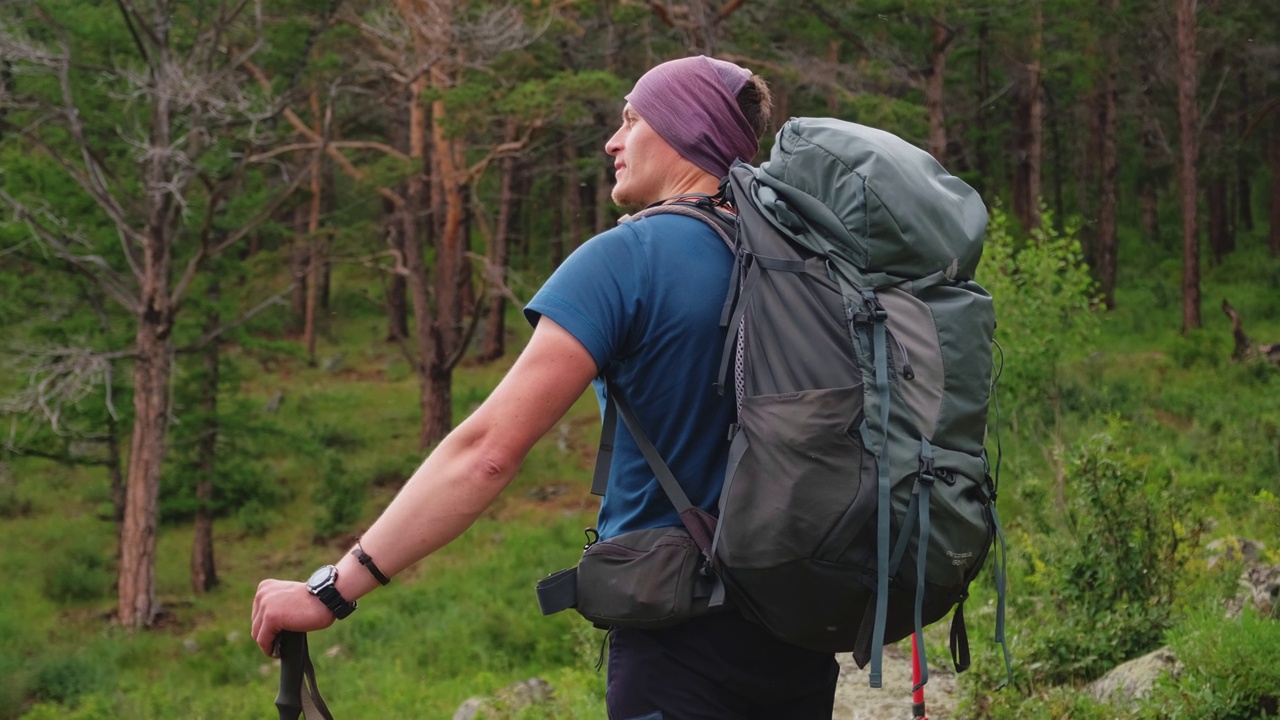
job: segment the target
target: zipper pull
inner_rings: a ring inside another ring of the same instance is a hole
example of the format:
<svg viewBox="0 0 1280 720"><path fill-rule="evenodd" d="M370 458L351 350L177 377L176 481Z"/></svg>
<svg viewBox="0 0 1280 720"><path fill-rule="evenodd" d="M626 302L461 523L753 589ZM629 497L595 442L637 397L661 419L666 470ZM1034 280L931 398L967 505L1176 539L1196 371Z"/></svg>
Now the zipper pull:
<svg viewBox="0 0 1280 720"><path fill-rule="evenodd" d="M594 528L588 528L584 530L584 534L587 540L586 544L582 547L584 552L590 548L599 541L599 532Z"/></svg>

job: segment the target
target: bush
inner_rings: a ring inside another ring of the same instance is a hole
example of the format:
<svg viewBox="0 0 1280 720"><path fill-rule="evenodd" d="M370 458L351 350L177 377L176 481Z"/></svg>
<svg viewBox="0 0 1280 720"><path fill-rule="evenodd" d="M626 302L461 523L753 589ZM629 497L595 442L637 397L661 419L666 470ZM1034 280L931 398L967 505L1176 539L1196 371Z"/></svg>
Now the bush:
<svg viewBox="0 0 1280 720"><path fill-rule="evenodd" d="M1185 663L1185 669L1178 678L1167 678L1158 686L1145 707L1147 717L1156 718L1210 720L1249 720L1262 717L1276 717L1280 712L1280 623L1261 617L1250 607L1235 620L1223 620L1220 606L1215 603L1205 613L1189 620L1170 634L1170 642L1175 654Z"/></svg>
<svg viewBox="0 0 1280 720"><path fill-rule="evenodd" d="M42 590L47 598L56 602L74 602L100 599L108 595L115 583L116 578L112 560L104 553L114 548L111 543L103 543L98 538L75 535L71 545L52 555L45 569Z"/></svg>
<svg viewBox="0 0 1280 720"><path fill-rule="evenodd" d="M1053 220L1046 211L1042 226L1025 238L1014 235L1008 216L998 208L992 208L983 258L977 278L993 297L998 323L996 338L1002 348L1004 367L1000 383L1001 397L1013 412L1033 413L1039 408L1053 410L1058 403L1061 369L1065 362L1091 346L1100 325L1094 310L1095 298L1094 282L1085 263L1073 222L1060 234L1053 229ZM1040 417L1046 423L1052 418Z"/></svg>
<svg viewBox="0 0 1280 720"><path fill-rule="evenodd" d="M44 661L36 671L29 692L37 700L74 705L80 697L108 688L114 681L110 670L111 664L99 656L79 654L54 656Z"/></svg>

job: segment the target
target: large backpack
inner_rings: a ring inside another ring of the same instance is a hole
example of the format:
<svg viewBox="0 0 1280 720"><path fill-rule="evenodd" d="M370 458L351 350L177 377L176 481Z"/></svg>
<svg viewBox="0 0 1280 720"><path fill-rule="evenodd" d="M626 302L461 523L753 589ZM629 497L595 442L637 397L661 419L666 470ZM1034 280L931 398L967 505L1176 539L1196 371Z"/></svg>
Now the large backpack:
<svg viewBox="0 0 1280 720"><path fill-rule="evenodd" d="M722 196L689 206L669 204L646 211L691 214L705 219L725 237L735 255L734 274L721 317L726 333L718 390L735 393L738 409L714 533L706 553L714 585L711 607L725 600L784 640L819 651L852 652L860 668L871 662L870 685L880 687L882 649L954 611L950 647L958 671L970 664L962 603L995 542L998 546L996 639L1003 644L1004 606L1003 540L994 506L996 487L984 446L992 385L994 313L990 296L973 280L988 216L979 195L923 151L890 133L839 120L802 118L784 124L769 160L758 168L739 162L722 184ZM608 395L605 439L619 407L630 431L679 510L689 504L621 398ZM713 206L723 201L737 211L736 233L727 233Z"/></svg>

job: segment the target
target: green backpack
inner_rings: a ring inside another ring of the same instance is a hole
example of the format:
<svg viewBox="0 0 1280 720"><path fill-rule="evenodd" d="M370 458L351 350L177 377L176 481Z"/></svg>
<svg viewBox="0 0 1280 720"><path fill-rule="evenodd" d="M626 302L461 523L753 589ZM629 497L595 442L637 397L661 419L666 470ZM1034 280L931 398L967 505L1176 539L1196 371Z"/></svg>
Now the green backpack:
<svg viewBox="0 0 1280 720"><path fill-rule="evenodd" d="M976 191L944 170L930 155L888 132L837 120L802 118L784 124L769 160L760 167L735 164L716 198L651 208L640 214L677 213L699 217L716 229L734 253L736 263L721 318L725 341L717 390L735 392L738 407L717 519L693 508L620 395L609 391L594 491L606 492L609 448L619 414L680 514L686 528L658 528L588 545L579 567L549 576L538 588L544 613L572 607L599 625L661 626L729 603L785 641L823 652L852 652L860 668L871 664L870 685L880 688L883 645L905 638L954 610L950 648L958 672L970 664L962 603L993 546L998 547L996 640L1004 645L1004 549L995 507L996 489L984 445L992 390L994 313L990 296L973 280L988 216ZM725 203L737 210L736 224L715 208ZM924 644L920 641L922 684L928 680Z"/></svg>
<svg viewBox="0 0 1280 720"><path fill-rule="evenodd" d="M962 605L972 582L998 540L996 641L1004 643L1003 539L994 505L997 492L984 446L992 388L994 313L991 298L974 280L988 215L978 194L920 149L887 132L839 120L802 118L784 124L769 160L759 168L738 164L726 180L725 194L737 211L736 262L739 280L726 301L724 377L731 361L738 409L710 565L738 607L782 638L815 650L851 651L860 667L871 662L870 685L880 687L882 646L914 634L955 608L950 647L958 671L970 665Z"/></svg>

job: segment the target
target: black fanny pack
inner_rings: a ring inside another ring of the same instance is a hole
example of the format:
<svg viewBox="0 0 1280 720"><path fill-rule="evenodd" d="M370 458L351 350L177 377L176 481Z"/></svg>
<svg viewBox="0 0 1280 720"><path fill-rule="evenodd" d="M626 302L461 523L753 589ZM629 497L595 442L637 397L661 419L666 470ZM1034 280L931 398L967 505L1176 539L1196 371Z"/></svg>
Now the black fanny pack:
<svg viewBox="0 0 1280 720"><path fill-rule="evenodd" d="M707 557L685 527L665 527L635 531L587 545L578 566L552 574L538 583L537 591L540 608L545 615L571 608L598 626L655 629L672 626L711 611L716 581L709 571Z"/></svg>

